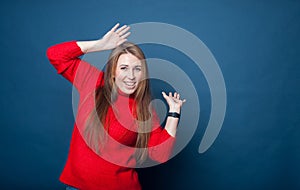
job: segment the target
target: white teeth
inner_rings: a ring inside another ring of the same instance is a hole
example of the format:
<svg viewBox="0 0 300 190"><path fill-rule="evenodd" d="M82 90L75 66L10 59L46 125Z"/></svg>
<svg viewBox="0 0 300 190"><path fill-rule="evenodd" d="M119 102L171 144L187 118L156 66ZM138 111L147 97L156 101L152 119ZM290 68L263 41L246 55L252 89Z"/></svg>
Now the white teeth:
<svg viewBox="0 0 300 190"><path fill-rule="evenodd" d="M136 82L123 82L127 85L130 86L134 86Z"/></svg>

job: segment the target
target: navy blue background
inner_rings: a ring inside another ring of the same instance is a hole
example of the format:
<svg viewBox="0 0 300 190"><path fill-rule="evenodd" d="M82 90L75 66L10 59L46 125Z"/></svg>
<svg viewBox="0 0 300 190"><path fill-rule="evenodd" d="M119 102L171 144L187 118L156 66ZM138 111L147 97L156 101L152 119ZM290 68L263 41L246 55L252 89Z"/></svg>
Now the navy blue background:
<svg viewBox="0 0 300 190"><path fill-rule="evenodd" d="M212 147L203 154L198 154L198 147L209 118L210 108L210 93L201 71L195 70L190 64L184 67L191 77L198 91L201 105L201 114L199 126L190 143L182 152L165 164L150 168L139 170L141 182L145 189L207 189L211 190L234 189L300 189L300 114L300 64L300 39L300 2L295 0L275 1L256 0L240 1L236 0L202 1L174 1L170 0L160 1L98 1L60 0L46 1L30 0L26 1L6 0L0 3L1 26L0 35L1 53L0 76L1 86L0 145L1 151L0 174L0 189L61 189L65 188L58 180L66 159L74 120L72 110L72 86L67 81L57 74L45 56L46 49L54 44L70 40L86 40L100 37L117 22L128 24L150 21L170 23L188 30L200 38L213 53L223 73L227 89L228 101L226 116L221 132ZM164 58L182 66L189 63L183 55L170 48L165 48L159 51L149 45L145 50L147 56Z"/></svg>

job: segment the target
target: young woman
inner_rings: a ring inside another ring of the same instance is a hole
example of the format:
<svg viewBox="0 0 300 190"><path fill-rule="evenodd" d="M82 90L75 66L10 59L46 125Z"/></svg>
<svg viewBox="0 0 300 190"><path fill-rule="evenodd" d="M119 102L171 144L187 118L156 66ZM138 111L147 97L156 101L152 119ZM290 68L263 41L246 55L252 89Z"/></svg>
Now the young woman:
<svg viewBox="0 0 300 190"><path fill-rule="evenodd" d="M72 41L54 45L47 50L47 55L51 63L59 73L73 84L77 89L80 95L77 114L68 157L65 167L60 177L60 181L68 185L67 189L81 189L86 190L93 189L118 190L125 189L136 190L141 189L137 173L134 168L137 164L141 164L148 158L160 162L167 161L171 153L175 138L181 107L185 101L180 99L180 95L176 93L162 94L169 106L169 111L165 126L161 127L154 109L150 107L151 95L150 91L147 66L143 52L137 45L127 42L127 38L130 34L129 27L125 25L121 27L117 24L99 40L85 41ZM84 54L105 50L112 50L104 73L78 57Z"/></svg>

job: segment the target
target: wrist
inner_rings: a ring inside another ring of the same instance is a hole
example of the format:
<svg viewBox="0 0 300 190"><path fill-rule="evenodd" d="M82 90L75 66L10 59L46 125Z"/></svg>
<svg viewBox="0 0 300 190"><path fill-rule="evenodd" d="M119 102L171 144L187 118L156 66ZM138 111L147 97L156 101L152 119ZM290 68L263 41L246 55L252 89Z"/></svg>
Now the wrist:
<svg viewBox="0 0 300 190"><path fill-rule="evenodd" d="M170 107L169 112L174 112L180 114L180 109L176 108L171 108Z"/></svg>
<svg viewBox="0 0 300 190"><path fill-rule="evenodd" d="M167 116L169 117L176 118L180 119L180 114L176 112L168 112Z"/></svg>
<svg viewBox="0 0 300 190"><path fill-rule="evenodd" d="M77 41L77 45L80 47L82 52L85 53L95 52L104 50L104 46L102 40L103 39L98 39L100 40L83 41Z"/></svg>

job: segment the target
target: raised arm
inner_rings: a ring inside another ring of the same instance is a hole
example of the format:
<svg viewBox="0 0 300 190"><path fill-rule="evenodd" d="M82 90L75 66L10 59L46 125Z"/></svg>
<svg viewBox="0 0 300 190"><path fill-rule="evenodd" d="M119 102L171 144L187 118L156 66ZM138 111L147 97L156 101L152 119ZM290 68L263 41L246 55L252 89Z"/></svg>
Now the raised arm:
<svg viewBox="0 0 300 190"><path fill-rule="evenodd" d="M87 41L81 41L77 42L78 46L80 47L82 52L87 53L101 51L113 49L128 40L127 39L127 38L130 34L130 32L128 32L130 28L129 26L125 25L119 28L119 23L118 23L100 39L99 40Z"/></svg>
<svg viewBox="0 0 300 190"><path fill-rule="evenodd" d="M180 94L179 94L175 92L173 97L171 91L167 96L165 92L162 92L163 96L167 102L169 106L169 113L173 113L168 116L167 119L165 127L165 128L171 136L175 137L180 114L181 108L183 104L186 100L185 99L183 100L180 99Z"/></svg>
<svg viewBox="0 0 300 190"><path fill-rule="evenodd" d="M128 31L129 27L125 25L119 28L119 24L116 24L113 28L106 33L101 39L88 41L76 41L66 42L52 46L47 51L47 55L52 65L54 66L58 73L65 77L68 80L80 91L89 86L88 84L95 83L97 80L102 78L103 73L95 67L84 61L78 57L86 53L100 51L109 50L114 48L126 41L126 39L130 34Z"/></svg>
<svg viewBox="0 0 300 190"><path fill-rule="evenodd" d="M182 105L187 100L181 100L179 94L175 92L173 96L171 92L167 96L165 92L162 92L163 96L167 102L169 106L169 110L170 116L167 117L166 123L164 128L160 127L159 126L158 120L156 114L154 116L154 126L155 130L151 132L148 147L149 156L151 159L161 163L167 161L169 158L171 154L173 147L175 143L175 138L180 114Z"/></svg>

